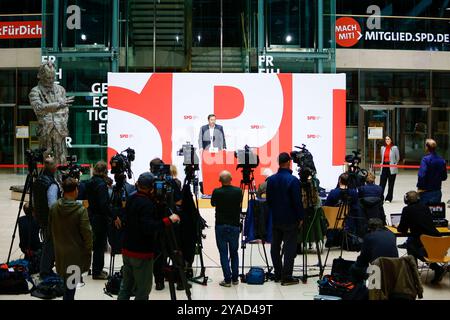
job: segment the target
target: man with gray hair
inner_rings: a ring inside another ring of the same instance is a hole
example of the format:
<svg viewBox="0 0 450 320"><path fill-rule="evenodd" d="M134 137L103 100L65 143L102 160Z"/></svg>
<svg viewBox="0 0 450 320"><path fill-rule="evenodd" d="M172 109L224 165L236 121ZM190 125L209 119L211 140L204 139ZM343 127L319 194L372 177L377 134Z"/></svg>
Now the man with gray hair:
<svg viewBox="0 0 450 320"><path fill-rule="evenodd" d="M48 222L49 211L53 204L57 201L60 196L60 191L59 186L55 178L55 174L57 170L56 164L53 158L49 157L44 160L44 169L40 176L36 180L33 186L33 203L34 213L41 229L41 235L43 240L42 249L42 254L40 264L40 273L41 279L53 274L52 270L55 260L53 242L49 233Z"/></svg>
<svg viewBox="0 0 450 320"><path fill-rule="evenodd" d="M40 148L45 148L44 156L52 155L57 163L61 164L66 163L67 148L66 147L66 138L69 134L67 126L69 111L69 107L74 102L74 97L67 98L65 89L61 86L54 83L55 79L55 67L53 63L49 61L40 66L37 77L39 80L38 85L33 88L29 94L29 99L37 118L38 122L37 134L39 139Z"/></svg>
<svg viewBox="0 0 450 320"><path fill-rule="evenodd" d="M215 216L216 220L215 227L216 242L220 255L220 260L224 277L224 280L220 282L220 286L231 287L231 283L235 285L239 284L238 275L239 260L238 256L239 242L242 193L241 189L231 185L232 177L231 173L227 171L222 171L219 177L222 187L214 189L211 199L211 205L217 208ZM231 271L230 264L229 260L231 260Z"/></svg>

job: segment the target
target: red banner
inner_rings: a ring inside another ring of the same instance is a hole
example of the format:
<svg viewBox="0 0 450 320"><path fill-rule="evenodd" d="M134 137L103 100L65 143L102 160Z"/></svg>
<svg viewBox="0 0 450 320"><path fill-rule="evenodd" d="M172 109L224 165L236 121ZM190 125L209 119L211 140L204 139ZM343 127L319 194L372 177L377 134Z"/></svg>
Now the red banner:
<svg viewBox="0 0 450 320"><path fill-rule="evenodd" d="M0 22L0 39L14 39L35 38L41 38L42 34L42 21L9 21L7 22Z"/></svg>

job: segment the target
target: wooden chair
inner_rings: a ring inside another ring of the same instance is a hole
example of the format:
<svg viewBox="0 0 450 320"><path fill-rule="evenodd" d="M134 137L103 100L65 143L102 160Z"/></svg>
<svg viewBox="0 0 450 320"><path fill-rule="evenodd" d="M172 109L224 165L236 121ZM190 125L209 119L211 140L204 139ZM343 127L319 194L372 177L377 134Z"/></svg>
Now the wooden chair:
<svg viewBox="0 0 450 320"><path fill-rule="evenodd" d="M335 225L337 219L339 207L323 206L322 207L324 214L328 222L328 229L333 229ZM340 219L342 220L339 220L337 225L337 229L342 229L343 221L343 219ZM344 213L343 212L342 217L343 218L346 213Z"/></svg>
<svg viewBox="0 0 450 320"><path fill-rule="evenodd" d="M421 235L420 239L422 243L427 254L427 257L424 258L427 263L437 263L443 265L443 266L447 272L450 261L450 256L447 255L448 251L450 248L450 236L439 237L435 237L426 235Z"/></svg>

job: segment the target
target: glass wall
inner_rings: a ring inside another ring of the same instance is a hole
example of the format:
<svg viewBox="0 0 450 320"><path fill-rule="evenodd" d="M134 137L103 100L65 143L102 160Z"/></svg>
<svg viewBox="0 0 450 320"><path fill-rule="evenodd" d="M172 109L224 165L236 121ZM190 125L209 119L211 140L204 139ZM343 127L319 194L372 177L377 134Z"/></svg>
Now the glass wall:
<svg viewBox="0 0 450 320"><path fill-rule="evenodd" d="M77 156L80 163L92 163L102 159L106 160L107 137L106 132L107 115L106 110L106 98L100 99L108 93L101 90L101 84L107 82L107 72L118 70L118 59L119 25L118 21L119 1L99 0L87 0L71 2L65 1L47 1L43 0L45 37L43 39L42 55L43 59L50 60L54 59L57 67L57 80L66 90L68 96L75 96L75 101L70 110L68 127L71 140L68 153Z"/></svg>
<svg viewBox="0 0 450 320"><path fill-rule="evenodd" d="M338 72L345 72L347 81L347 153L358 148L362 150L368 159L373 159L373 147L372 142L367 140L367 126L382 126L385 134L391 135L400 151L401 162L407 164L418 164L423 154L424 146L426 138L431 137L438 142L438 151L446 160L450 162L450 150L449 141L450 129L449 125L450 103L450 73L437 71L419 72L414 71L406 72L379 70L338 70ZM383 141L379 140L376 148L377 152ZM376 160L379 161L379 153Z"/></svg>

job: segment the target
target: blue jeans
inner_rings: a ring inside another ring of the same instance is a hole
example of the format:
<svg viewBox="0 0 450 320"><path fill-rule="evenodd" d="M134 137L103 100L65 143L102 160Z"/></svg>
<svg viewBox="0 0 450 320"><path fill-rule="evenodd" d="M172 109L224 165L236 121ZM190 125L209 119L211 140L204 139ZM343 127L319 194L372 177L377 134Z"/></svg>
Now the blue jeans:
<svg viewBox="0 0 450 320"><path fill-rule="evenodd" d="M427 205L427 204L432 203L439 203L441 202L442 194L441 190L436 190L434 191L427 191L420 193L420 203Z"/></svg>
<svg viewBox="0 0 450 320"><path fill-rule="evenodd" d="M225 282L229 283L232 281L237 281L239 276L238 272L239 264L238 252L239 246L239 239L240 229L238 226L224 225L215 225L216 242L220 255L220 259ZM229 256L231 261L231 271L230 269Z"/></svg>

